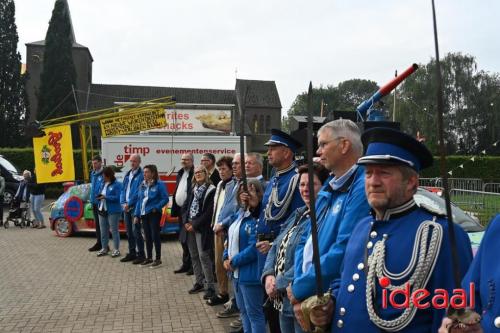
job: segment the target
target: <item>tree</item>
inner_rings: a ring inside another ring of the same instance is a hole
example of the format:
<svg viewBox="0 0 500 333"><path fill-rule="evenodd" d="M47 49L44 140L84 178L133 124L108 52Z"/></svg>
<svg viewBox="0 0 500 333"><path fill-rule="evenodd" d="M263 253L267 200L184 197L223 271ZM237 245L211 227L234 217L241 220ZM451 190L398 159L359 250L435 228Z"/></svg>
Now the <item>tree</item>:
<svg viewBox="0 0 500 333"><path fill-rule="evenodd" d="M335 110L340 111L355 111L358 105L378 90L378 87L376 83L372 81L360 79L351 79L353 80L342 81L337 87L329 85L325 88L321 86L318 88L313 88L313 102L312 104L314 115L319 117L321 110L321 102L324 101L323 114L325 116L330 112ZM305 115L307 110L307 92L303 92L297 96L288 112L288 115Z"/></svg>
<svg viewBox="0 0 500 333"><path fill-rule="evenodd" d="M45 46L43 67L41 75L40 91L38 97L38 112L37 119L42 120L49 118L59 117L76 113L76 108L72 94L72 86L74 86L76 81L76 73L72 55L72 47L74 39L67 3L63 0L56 0L47 32L45 40Z"/></svg>
<svg viewBox="0 0 500 333"><path fill-rule="evenodd" d="M24 88L24 78L21 74L21 57L17 49L18 37L17 28L15 22L15 5L13 0L0 0L0 130L0 145L8 147L16 147L23 146L26 142L23 135L26 111Z"/></svg>

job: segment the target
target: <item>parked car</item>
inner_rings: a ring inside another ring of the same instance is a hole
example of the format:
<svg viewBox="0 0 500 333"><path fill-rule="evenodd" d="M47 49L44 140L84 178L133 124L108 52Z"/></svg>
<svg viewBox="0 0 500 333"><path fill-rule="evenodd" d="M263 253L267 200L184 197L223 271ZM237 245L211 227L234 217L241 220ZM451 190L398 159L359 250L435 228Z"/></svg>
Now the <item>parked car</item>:
<svg viewBox="0 0 500 333"><path fill-rule="evenodd" d="M91 205L88 201L90 196L90 184L83 184L71 186L51 205L49 221L51 229L55 231L56 235L60 237L67 237L79 232L95 232L95 223ZM163 209L162 218L160 222L161 228L161 232L166 234L179 232L179 224L177 219L170 216L170 208L172 200L170 199L168 204ZM121 219L119 223L119 230L121 234L126 232L124 221Z"/></svg>
<svg viewBox="0 0 500 333"><path fill-rule="evenodd" d="M0 154L0 168L2 177L4 177L6 185L4 196L4 205L10 206L11 203L14 196L17 191L20 182L23 178L14 164L9 161L4 157Z"/></svg>
<svg viewBox="0 0 500 333"><path fill-rule="evenodd" d="M452 215L454 223L460 226L467 232L472 244L473 253L475 254L478 248L484 232L484 227L480 224L479 219L466 213L460 208L452 203L451 202ZM425 205L429 207L446 215L446 209L445 200L440 195L440 191L435 191L434 189L430 188L419 187L416 194L414 195L414 199L417 205Z"/></svg>

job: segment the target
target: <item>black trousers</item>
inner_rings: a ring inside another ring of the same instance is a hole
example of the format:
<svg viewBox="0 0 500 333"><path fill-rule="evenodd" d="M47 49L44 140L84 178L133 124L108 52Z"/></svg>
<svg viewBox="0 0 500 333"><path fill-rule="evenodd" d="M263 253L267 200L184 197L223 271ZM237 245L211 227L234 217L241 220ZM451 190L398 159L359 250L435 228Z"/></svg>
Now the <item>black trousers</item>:
<svg viewBox="0 0 500 333"><path fill-rule="evenodd" d="M98 207L96 204L93 204L93 212L95 224L96 232L96 236L97 240L96 244L100 247L98 248L102 248L101 239L101 233L99 220Z"/></svg>
<svg viewBox="0 0 500 333"><path fill-rule="evenodd" d="M0 222L3 222L3 216L4 210L3 212L4 196L2 195L0 195Z"/></svg>
<svg viewBox="0 0 500 333"><path fill-rule="evenodd" d="M152 259L152 255L153 245L154 243L156 257L157 261L161 259L161 240L160 235L161 227L160 229L161 212L151 212L143 216L141 216L141 220L144 230L146 241L146 254L148 259Z"/></svg>

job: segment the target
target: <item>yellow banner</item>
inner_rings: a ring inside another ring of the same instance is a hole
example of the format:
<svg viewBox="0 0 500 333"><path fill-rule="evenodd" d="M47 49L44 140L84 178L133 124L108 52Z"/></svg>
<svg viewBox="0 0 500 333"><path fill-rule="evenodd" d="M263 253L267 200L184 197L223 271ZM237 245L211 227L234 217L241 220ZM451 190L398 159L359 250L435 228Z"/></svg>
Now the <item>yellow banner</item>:
<svg viewBox="0 0 500 333"><path fill-rule="evenodd" d="M112 118L100 120L101 130L101 136L104 137L120 135L138 132L155 128L161 128L166 126L165 109L154 109L127 115L117 116Z"/></svg>
<svg viewBox="0 0 500 333"><path fill-rule="evenodd" d="M75 174L72 143L71 129L70 125L51 127L44 129L45 136L38 138L33 138L34 155L35 163L35 169L38 183L47 183L69 181L75 179Z"/></svg>

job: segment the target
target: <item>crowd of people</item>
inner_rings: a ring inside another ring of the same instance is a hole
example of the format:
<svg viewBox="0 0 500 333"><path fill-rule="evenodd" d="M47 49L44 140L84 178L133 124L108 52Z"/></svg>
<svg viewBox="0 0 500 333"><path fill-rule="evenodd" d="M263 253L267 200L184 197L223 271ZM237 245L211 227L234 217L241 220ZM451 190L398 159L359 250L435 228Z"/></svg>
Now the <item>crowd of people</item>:
<svg viewBox="0 0 500 333"><path fill-rule="evenodd" d="M494 283L500 283L500 274L487 263L493 259L489 251L481 250L473 261L469 237L459 226L449 231L446 216L425 204L417 205L413 198L418 186L419 172L433 164L433 157L424 145L410 136L391 128L373 128L362 133L353 121L340 119L327 123L318 131L318 163L297 166L295 155L302 144L285 133L275 129L266 145L269 164L273 169L270 180L263 178L263 158L258 152L217 158L206 153L197 165L191 153L182 156L172 200L171 216L178 218L181 225L179 237L183 252L180 267L173 273L193 275L194 282L189 294L203 293L208 306L224 304L224 309L216 314L220 318L237 317L231 324L235 332L306 332L317 326L335 332L434 332L451 329L465 332L480 328L489 333L500 327L499 306ZM127 232L128 252L120 261L153 267L161 265L160 218L169 196L154 164L141 167L141 156L133 155L123 183L117 182L112 169L104 166L98 155L93 160L91 200L96 221L97 243L88 250L105 257L109 252L109 229L113 236L113 257L119 257L118 216L123 212ZM419 299L424 304L435 290L446 290L451 295L456 286L453 278L455 270L465 283L476 282L477 301L475 310L484 320L464 323L452 316L447 317L445 307L416 307L412 301L404 308L385 304L382 299L383 293L401 290L408 286L410 295L414 290L425 288L430 294ZM492 240L500 222L497 216L484 237L497 248L499 243ZM317 222L317 244L313 243L310 213L314 209ZM326 294L321 305L311 302L320 292ZM310 193L308 168L312 168L314 193ZM320 263L322 284L318 285L315 261ZM452 252L459 258L458 267L452 265ZM450 234L456 239L456 249L450 247ZM315 244L319 251L317 261L313 256ZM317 199L311 208L311 195Z"/></svg>

